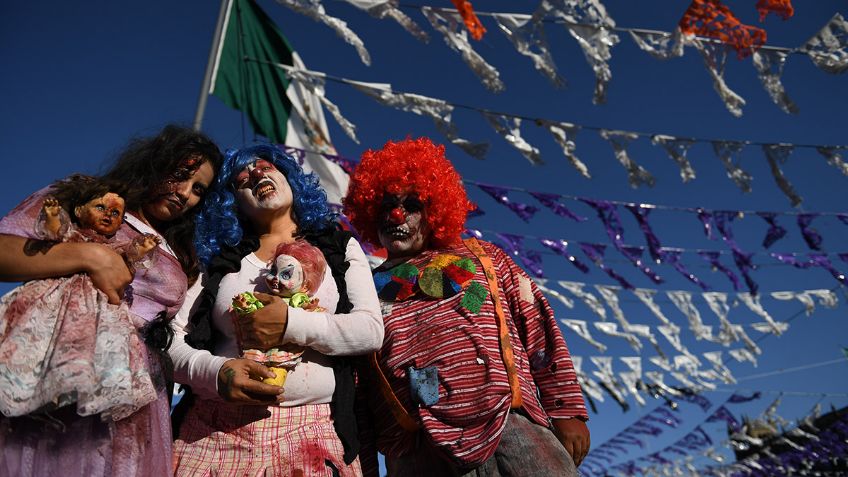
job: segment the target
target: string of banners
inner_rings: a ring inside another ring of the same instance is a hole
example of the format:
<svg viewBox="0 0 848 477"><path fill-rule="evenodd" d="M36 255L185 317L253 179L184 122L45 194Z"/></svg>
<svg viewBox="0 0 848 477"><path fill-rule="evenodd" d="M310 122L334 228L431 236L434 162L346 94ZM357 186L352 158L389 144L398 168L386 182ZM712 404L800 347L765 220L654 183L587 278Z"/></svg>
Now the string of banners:
<svg viewBox="0 0 848 477"><path fill-rule="evenodd" d="M596 77L593 102L600 105L606 101L607 85L613 76L609 64L612 55L612 48L621 41L616 32L627 32L639 48L657 59L665 60L682 56L686 47L693 47L701 54L716 91L730 113L741 117L745 100L726 85L724 71L729 50L734 50L740 59L750 56L759 78L773 102L786 113L798 113L798 108L789 97L780 81L788 55L794 53L806 55L823 71L833 74L843 73L848 67L847 42L848 22L838 13L805 43L795 48L778 48L765 46L766 34L764 29L741 23L729 8L719 0L693 0L682 16L677 28L672 32L618 27L600 0L541 0L533 14L477 12L481 16L491 17L519 54L528 57L536 70L549 79L554 87L561 88L566 85L552 57L545 33L545 23L560 23L579 44ZM479 40L486 30L470 9L470 2L454 0L457 10L425 6L418 7L433 29L442 35L446 44L461 57L488 90L499 94L506 89L499 72L474 49L468 37ZM370 55L361 39L344 21L327 13L320 0L276 0L281 4L331 28L343 39L355 48L364 64L371 65ZM344 0L376 18L394 20L419 41L428 42L430 37L417 23L399 9L397 0ZM787 20L795 12L789 0L759 0L757 4L761 22L771 12Z"/></svg>
<svg viewBox="0 0 848 477"><path fill-rule="evenodd" d="M735 393L721 404L706 418L697 423L691 432L672 444L654 453L611 466L615 459L628 455L633 447L644 449L649 446L645 438L653 440L671 429L677 429L684 423L677 413L680 401L696 405L704 412L709 411L713 405L709 398L696 394L684 394L673 402L657 406L608 440L592 449L584 461L585 470L592 474L604 475L603 470L614 471L628 476L633 471L642 470L640 464L668 463L662 454L672 454L685 455L681 451L704 450L704 444L712 445L712 440L704 429L706 423L725 422L735 432L741 431L741 426L727 405L751 402L760 398L762 393L757 392L747 396L740 393ZM724 456L711 447L704 452L704 456L718 462L724 462ZM769 411L777 406L769 406L763 417L773 415ZM686 468L691 472L694 467L690 460Z"/></svg>
<svg viewBox="0 0 848 477"><path fill-rule="evenodd" d="M765 263L754 263L753 257L763 254L742 251L735 243L731 251L686 249L661 247L654 250L658 258L655 263L670 266L675 272L704 291L710 291L714 288L698 276L683 261L683 253L694 253L707 262L713 272L718 272L728 280L735 292L746 288L753 296L759 294L759 286L752 273ZM559 238L542 238L495 231L492 241L517 260L533 277L545 278L541 250L528 248L523 241L528 238L538 242L550 253L560 256L582 273L589 274L591 268L571 251L572 242ZM801 253L769 252L767 256L774 260L773 265L788 265L800 269L820 268L826 271L841 285L848 285L848 277L834 265L829 254L820 252ZM626 289L636 288L631 282L614 268L606 255L608 244L578 241L574 242L589 262ZM625 245L619 238L612 245L631 265L639 270L654 284L660 284L666 281L658 272L643 259L646 250L651 253L651 246ZM483 239L485 234L477 229L467 228L465 234ZM721 261L728 254L737 272ZM848 252L835 254L841 261L848 262Z"/></svg>
<svg viewBox="0 0 848 477"><path fill-rule="evenodd" d="M682 330L660 307L659 296L664 295L685 318L690 332L696 341L716 344L728 349L728 354L737 362L749 362L755 366L762 351L746 330L780 336L789 328L788 321L776 321L766 309L760 297L743 292L734 294L708 292L699 294L678 290L635 289L627 292L637 298L661 324L655 326L631 323L620 306L623 289L613 286L566 281L555 282L567 295L547 281L537 279L536 284L542 292L569 308L574 308L576 299L587 307L599 318L590 324L587 320L559 318L561 324L602 353L609 347L594 336L592 329L608 337L623 340L639 355L619 358L626 366L626 371L615 373L613 369L613 356L593 356L589 359L598 368L592 374L598 381L582 371L582 360L579 356L574 359L576 372L588 397L603 402L605 393L610 395L622 407L626 408L626 396L631 395L640 405L645 403L641 393L646 392L657 397L665 395L680 396L679 392L664 383L663 371L678 381L683 388L693 391L714 390L717 382L736 383L734 376L724 364L721 350L701 353L704 362L684 345L681 334ZM778 301L799 301L803 306L803 312L811 316L817 305L835 309L839 301L833 290L815 289L809 290L772 292L768 297ZM762 321L744 325L732 322L730 318L731 311L741 305ZM662 371L642 372L642 358L644 342L648 342L657 354L646 359ZM717 320L717 325L706 325L695 297L704 302ZM661 335L674 351L674 356L668 356L656 336ZM609 322L607 310L614 320Z"/></svg>
<svg viewBox="0 0 848 477"><path fill-rule="evenodd" d="M801 235L811 251L805 254L794 252L769 252L768 256L778 264L789 265L799 269L819 268L825 270L842 285L848 285L848 277L835 266L829 254L824 251L822 235L813 227L813 221L822 216L832 216L848 226L848 213L818 212L779 212L703 209L608 201L497 186L466 180L466 184L473 184L528 223L541 209L533 205L516 201L508 196L512 190L527 193L556 215L578 222L588 221L588 217L576 214L562 200L574 200L589 206L597 213L614 248L630 263L657 285L666 281L642 259L646 251L655 264L668 264L683 277L707 292L713 288L689 269L682 261L683 253L694 253L707 262L713 270L721 272L729 281L734 291L742 289L740 278L732 269L722 262L722 258L729 255L749 292L756 295L760 289L752 274L758 267L752 258L759 253L744 250L734 238L732 223L747 213L761 218L768 227L761 245L767 249L786 236L789 231L778 222L779 215L794 216ZM730 250L710 250L663 247L650 222L650 214L655 208L694 214L709 239L719 238ZM540 251L526 248L524 239L536 240L549 251L564 258L582 273L589 273L589 267L570 251L570 242L562 238L541 238L495 231L496 243L522 263L530 274L540 278L545 277ZM635 288L630 281L609 265L605 258L608 245L588 242L575 242L590 262L626 289ZM624 231L618 209L625 209L635 218L645 238L646 246L630 245L624 242ZM358 161L343 156L320 153L323 158L339 164L347 173L352 173ZM289 146L280 147L303 163L307 150ZM465 233L483 239L483 231L468 228ZM834 255L848 264L848 251ZM484 215L479 208L474 215Z"/></svg>
<svg viewBox="0 0 848 477"><path fill-rule="evenodd" d="M681 419L663 405L658 407L609 440L590 451L580 468L590 476L659 476L680 475L729 477L743 475L837 475L829 471L836 460L848 453L848 413L843 409L822 417L820 404L816 404L806 416L793 422L787 421L776 412L782 397L774 400L758 417L740 422L731 410L734 404L747 402L760 398L761 393L756 392L749 396L735 393L681 438L658 451L621 462L613 462L634 447L645 449L653 438L670 429L679 427ZM708 432L714 424L724 424L728 438L717 444ZM720 446L736 453L740 458L731 462L725 454L717 451ZM701 406L705 413L710 408Z"/></svg>
<svg viewBox="0 0 848 477"><path fill-rule="evenodd" d="M585 178L592 178L589 168L577 155L575 138L582 129L594 130L611 145L615 160L626 170L629 184L635 188L642 186L653 187L656 183L654 176L628 153L629 144L641 137L648 138L653 145L661 148L679 168L681 180L685 183L696 177L696 171L687 157L689 149L698 142L710 144L718 161L725 170L729 179L744 192L750 192L753 177L737 164L736 158L745 147L759 145L776 184L793 206L798 206L803 200L784 173L781 165L786 163L796 149L815 149L824 160L848 177L848 164L843 158L846 145L811 145L784 143L760 143L723 139L704 139L592 127L551 119L535 118L456 104L440 99L411 93L395 92L388 83L371 83L330 76L325 73L274 63L273 66L283 69L292 81L300 84L317 97L351 139L358 143L355 125L343 116L339 108L327 98L325 90L326 79L351 86L385 106L430 118L440 132L452 143L476 159L485 159L490 145L484 142L474 142L461 136L451 116L456 108L477 111L492 128L533 165L544 164L540 150L526 141L521 134L522 121L528 120L548 131L570 164ZM249 57L248 61L269 64Z"/></svg>

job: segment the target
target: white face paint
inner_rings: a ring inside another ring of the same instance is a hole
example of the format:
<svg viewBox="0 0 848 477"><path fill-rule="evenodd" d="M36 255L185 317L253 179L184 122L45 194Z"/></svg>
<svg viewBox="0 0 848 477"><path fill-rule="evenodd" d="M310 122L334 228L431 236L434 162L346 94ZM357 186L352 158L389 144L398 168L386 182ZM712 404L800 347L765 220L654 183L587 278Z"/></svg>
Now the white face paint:
<svg viewBox="0 0 848 477"><path fill-rule="evenodd" d="M247 216L252 216L263 211L276 211L282 209L289 209L293 203L293 194L285 176L271 163L263 159L260 159L244 168L234 179L235 195L238 206Z"/></svg>
<svg viewBox="0 0 848 477"><path fill-rule="evenodd" d="M304 280L304 273L301 263L296 259L289 255L282 254L276 258L270 274L266 277L266 281L269 288L273 293L282 296L291 296L295 293L302 291Z"/></svg>

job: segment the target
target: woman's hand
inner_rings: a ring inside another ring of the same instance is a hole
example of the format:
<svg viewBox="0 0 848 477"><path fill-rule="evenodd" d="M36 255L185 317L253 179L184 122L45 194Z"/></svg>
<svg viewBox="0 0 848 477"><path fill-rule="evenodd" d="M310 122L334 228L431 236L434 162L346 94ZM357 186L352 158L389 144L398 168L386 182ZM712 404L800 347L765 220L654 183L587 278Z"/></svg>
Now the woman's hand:
<svg viewBox="0 0 848 477"><path fill-rule="evenodd" d="M243 404L264 405L281 402L283 397L283 388L263 383L255 378L272 378L276 376L270 369L254 361L240 358L227 360L218 372L218 393L225 401Z"/></svg>
<svg viewBox="0 0 848 477"><path fill-rule="evenodd" d="M265 351L282 345L287 323L288 307L280 297L255 291L254 296L265 306L249 315L248 319L236 320L236 324L240 329L240 335L242 339L242 345L244 349L257 349Z"/></svg>
<svg viewBox="0 0 848 477"><path fill-rule="evenodd" d="M89 276L94 286L104 292L110 304L119 304L124 296L125 289L131 283L133 276L122 256L107 246L91 243L87 247L83 248L85 260L85 271Z"/></svg>

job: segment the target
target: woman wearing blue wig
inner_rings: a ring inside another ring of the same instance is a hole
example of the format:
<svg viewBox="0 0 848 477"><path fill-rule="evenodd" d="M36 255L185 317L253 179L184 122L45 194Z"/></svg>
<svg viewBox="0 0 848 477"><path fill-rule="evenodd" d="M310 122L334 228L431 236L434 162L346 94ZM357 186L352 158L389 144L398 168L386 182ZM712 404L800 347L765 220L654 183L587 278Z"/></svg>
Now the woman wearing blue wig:
<svg viewBox="0 0 848 477"><path fill-rule="evenodd" d="M192 392L175 412L175 455L176 475L276 475L361 476L353 410L353 378L351 365L345 357L379 350L383 340L382 317L367 260L357 241L338 227L315 175L305 173L293 159L271 145L259 145L230 152L197 220L197 253L206 266L202 285L190 288L184 305L174 322L177 336L170 352L175 368L175 381L188 385ZM265 278L278 245L305 240L321 250L328 264L323 280L314 295L321 308L306 310L289 306L280 298L270 294ZM305 348L298 365L289 371L282 387L267 383L276 373L256 361L239 358L242 348L267 349ZM233 297L249 290L264 305L244 320L232 310Z"/></svg>

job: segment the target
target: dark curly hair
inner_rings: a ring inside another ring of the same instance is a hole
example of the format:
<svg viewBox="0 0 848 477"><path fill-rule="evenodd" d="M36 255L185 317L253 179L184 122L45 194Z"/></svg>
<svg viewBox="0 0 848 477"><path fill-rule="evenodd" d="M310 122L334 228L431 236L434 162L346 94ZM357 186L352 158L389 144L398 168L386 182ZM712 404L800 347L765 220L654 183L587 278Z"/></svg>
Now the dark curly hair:
<svg viewBox="0 0 848 477"><path fill-rule="evenodd" d="M195 170L205 162L210 163L216 175L223 161L222 154L216 144L204 134L186 127L175 125L166 125L156 136L134 138L118 156L114 164L102 177L105 181L122 183L125 187L123 195L126 202L126 211L138 211L157 197L152 192L160 189L167 180ZM157 230L166 240L168 244L175 253L183 270L189 278L189 283L193 283L199 273L199 264L193 242L195 226L195 216L202 206L202 202L192 210L174 220L167 223L157 224ZM186 164L190 164L191 171L186 169Z"/></svg>
<svg viewBox="0 0 848 477"><path fill-rule="evenodd" d="M434 144L428 137L395 142L388 141L380 151L369 150L364 153L351 178L347 195L344 200L344 212L363 239L375 245L380 246L377 232L381 206L385 194L402 194L414 192L425 206L427 223L431 231L430 245L436 249L459 242L468 212L477 208L468 198L460 177L445 155L445 146Z"/></svg>

